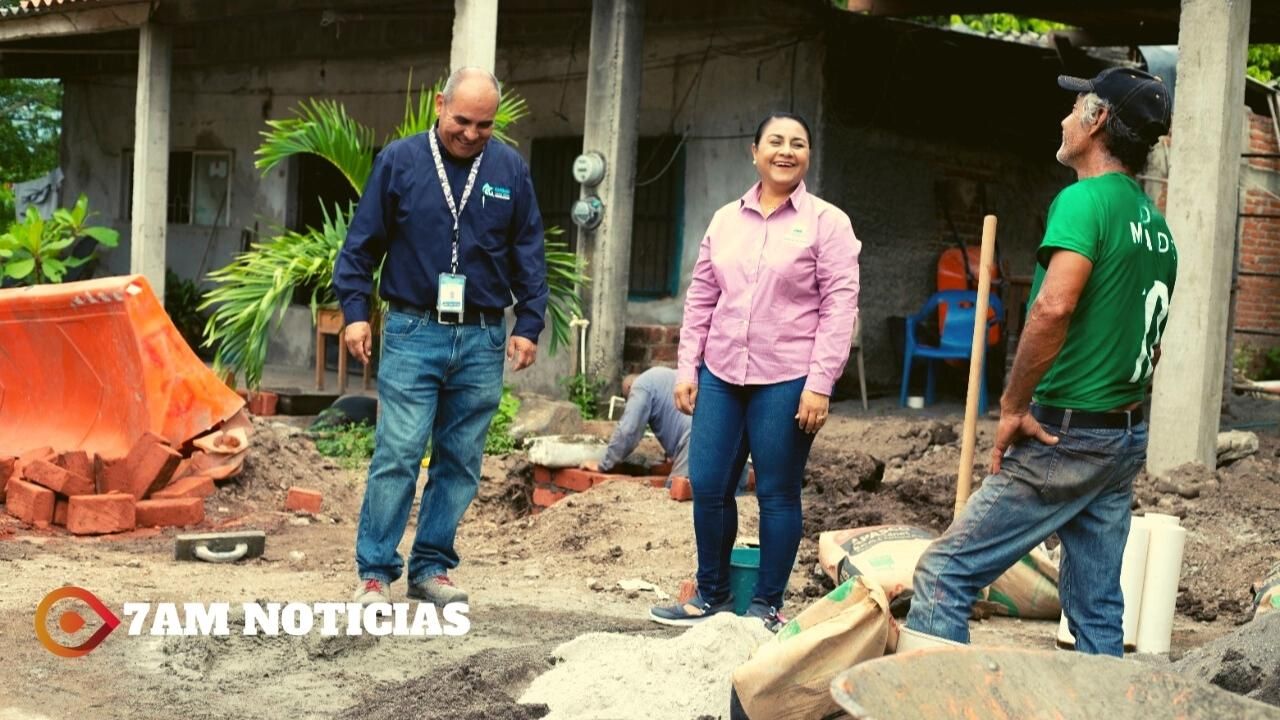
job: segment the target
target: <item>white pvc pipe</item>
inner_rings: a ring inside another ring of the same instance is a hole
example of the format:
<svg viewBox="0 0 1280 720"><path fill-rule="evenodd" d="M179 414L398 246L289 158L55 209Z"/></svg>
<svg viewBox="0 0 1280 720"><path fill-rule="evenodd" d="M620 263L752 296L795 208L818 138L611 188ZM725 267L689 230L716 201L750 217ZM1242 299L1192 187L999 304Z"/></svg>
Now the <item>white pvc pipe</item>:
<svg viewBox="0 0 1280 720"><path fill-rule="evenodd" d="M1134 517L1131 522L1131 526L1122 559L1120 584L1124 603L1123 622L1123 643L1126 650L1136 647L1138 630L1151 532L1151 522L1141 517Z"/></svg>
<svg viewBox="0 0 1280 720"><path fill-rule="evenodd" d="M1167 523L1158 523L1151 526L1150 536L1137 636L1137 652L1142 653L1166 653L1169 649L1186 534L1185 528Z"/></svg>

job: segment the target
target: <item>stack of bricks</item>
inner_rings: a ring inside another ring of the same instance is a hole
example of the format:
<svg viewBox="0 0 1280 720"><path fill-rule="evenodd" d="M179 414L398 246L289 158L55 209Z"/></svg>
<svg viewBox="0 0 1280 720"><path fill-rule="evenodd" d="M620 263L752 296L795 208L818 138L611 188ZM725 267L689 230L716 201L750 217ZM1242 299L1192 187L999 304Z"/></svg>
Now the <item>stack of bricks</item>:
<svg viewBox="0 0 1280 720"><path fill-rule="evenodd" d="M615 480L637 482L660 488L665 486L666 476L658 474L639 476L595 472L574 468L552 469L539 465L534 465L534 480L532 501L535 514L571 495L584 492L606 481ZM658 466L649 470L654 472Z"/></svg>
<svg viewBox="0 0 1280 720"><path fill-rule="evenodd" d="M651 367L658 366L676 367L680 332L680 326L652 325L634 325L626 327L623 353L624 369L625 373L639 373Z"/></svg>
<svg viewBox="0 0 1280 720"><path fill-rule="evenodd" d="M211 478L199 475L177 475L183 456L159 436L147 432L138 440L126 457L111 461L79 451L59 453L48 447L31 450L18 457L0 457L0 497L7 513L36 528L59 526L76 535L97 535L128 531L140 527L189 526L204 521L204 499L216 490Z"/></svg>

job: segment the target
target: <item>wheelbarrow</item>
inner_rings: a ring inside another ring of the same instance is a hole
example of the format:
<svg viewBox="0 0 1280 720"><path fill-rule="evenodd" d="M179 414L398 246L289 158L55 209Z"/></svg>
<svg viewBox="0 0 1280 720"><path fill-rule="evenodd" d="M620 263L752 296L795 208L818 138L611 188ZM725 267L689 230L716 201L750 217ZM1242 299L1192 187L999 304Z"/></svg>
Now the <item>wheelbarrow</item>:
<svg viewBox="0 0 1280 720"><path fill-rule="evenodd" d="M833 679L830 690L837 704L856 720L1093 720L1097 718L1126 718L1196 720L1280 720L1280 709L1227 692L1210 684L1171 672L1165 668L1136 661L1071 652L965 646L912 651L861 663Z"/></svg>

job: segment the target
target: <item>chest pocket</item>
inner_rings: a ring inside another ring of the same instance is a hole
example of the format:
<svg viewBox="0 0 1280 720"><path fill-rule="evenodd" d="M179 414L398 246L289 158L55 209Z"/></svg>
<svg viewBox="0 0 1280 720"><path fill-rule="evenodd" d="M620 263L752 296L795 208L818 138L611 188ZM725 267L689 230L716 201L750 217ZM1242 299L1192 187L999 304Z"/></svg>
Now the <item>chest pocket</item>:
<svg viewBox="0 0 1280 720"><path fill-rule="evenodd" d="M797 226L793 228L785 228L778 232L771 232L765 246L763 263L767 269L777 277L788 291L798 293L807 291L815 284L816 260L813 235L808 229Z"/></svg>
<svg viewBox="0 0 1280 720"><path fill-rule="evenodd" d="M486 249L495 249L505 246L514 208L514 200L512 182L478 181L468 204L468 213L474 213L472 221L475 225L477 239Z"/></svg>

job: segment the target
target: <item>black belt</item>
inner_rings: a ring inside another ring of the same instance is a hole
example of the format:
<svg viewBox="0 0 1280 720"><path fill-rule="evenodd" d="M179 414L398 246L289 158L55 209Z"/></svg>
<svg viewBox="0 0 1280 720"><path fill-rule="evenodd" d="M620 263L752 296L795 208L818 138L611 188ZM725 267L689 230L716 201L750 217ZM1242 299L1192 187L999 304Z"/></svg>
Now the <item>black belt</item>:
<svg viewBox="0 0 1280 720"><path fill-rule="evenodd" d="M1144 416L1141 406L1131 411L1095 412L1087 412L1032 404L1031 409L1032 416L1043 425L1061 428L1065 431L1071 428L1088 429L1127 429L1143 422Z"/></svg>
<svg viewBox="0 0 1280 720"><path fill-rule="evenodd" d="M468 309L459 317L452 313L444 313L443 320L437 310L410 305L396 301L389 301L388 305L392 311L417 316L443 324L490 325L503 325L505 316L500 312L487 312L474 309Z"/></svg>

